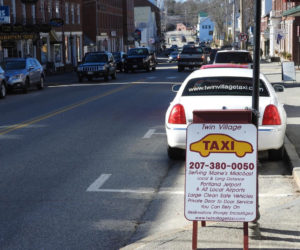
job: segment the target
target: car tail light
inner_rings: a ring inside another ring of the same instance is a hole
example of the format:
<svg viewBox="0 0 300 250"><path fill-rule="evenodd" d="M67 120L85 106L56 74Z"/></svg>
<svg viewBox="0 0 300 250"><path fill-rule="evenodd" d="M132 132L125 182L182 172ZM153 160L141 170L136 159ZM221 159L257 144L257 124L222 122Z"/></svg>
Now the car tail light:
<svg viewBox="0 0 300 250"><path fill-rule="evenodd" d="M180 59L180 55L178 53L177 58L178 59Z"/></svg>
<svg viewBox="0 0 300 250"><path fill-rule="evenodd" d="M265 109L263 117L262 125L281 125L281 120L277 107L274 105L268 105Z"/></svg>
<svg viewBox="0 0 300 250"><path fill-rule="evenodd" d="M205 56L204 55L200 57L202 58L203 62L205 58Z"/></svg>
<svg viewBox="0 0 300 250"><path fill-rule="evenodd" d="M172 109L169 116L168 123L173 124L186 124L186 119L184 107L180 104L176 104Z"/></svg>

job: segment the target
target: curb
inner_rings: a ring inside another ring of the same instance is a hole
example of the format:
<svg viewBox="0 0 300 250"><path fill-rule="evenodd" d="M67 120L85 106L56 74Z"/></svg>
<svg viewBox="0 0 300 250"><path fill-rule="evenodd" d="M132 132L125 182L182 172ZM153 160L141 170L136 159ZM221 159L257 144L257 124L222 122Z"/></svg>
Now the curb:
<svg viewBox="0 0 300 250"><path fill-rule="evenodd" d="M285 140L284 145L286 152L289 163L290 162L292 170L293 177L299 189L300 189L300 159L296 151L295 147L288 138L289 137L285 136Z"/></svg>

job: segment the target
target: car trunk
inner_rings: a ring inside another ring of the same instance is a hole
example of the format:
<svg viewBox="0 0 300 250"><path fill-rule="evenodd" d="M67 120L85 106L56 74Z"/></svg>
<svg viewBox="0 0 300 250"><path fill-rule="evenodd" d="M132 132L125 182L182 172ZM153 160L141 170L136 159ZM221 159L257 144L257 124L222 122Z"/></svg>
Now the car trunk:
<svg viewBox="0 0 300 250"><path fill-rule="evenodd" d="M252 109L252 96L213 96L215 97L209 96L195 96L193 97L190 96L186 97L181 97L180 102L185 108L186 118L189 124L193 119L193 110L220 110L224 109L228 110L235 109ZM272 103L270 97L261 97L259 100L259 110L260 114L259 123L261 126L262 122L263 113L266 106Z"/></svg>

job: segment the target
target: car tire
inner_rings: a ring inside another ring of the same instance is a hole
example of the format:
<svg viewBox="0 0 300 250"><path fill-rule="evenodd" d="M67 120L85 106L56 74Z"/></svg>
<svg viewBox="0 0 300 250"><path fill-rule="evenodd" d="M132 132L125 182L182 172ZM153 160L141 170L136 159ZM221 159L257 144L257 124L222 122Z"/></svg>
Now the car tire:
<svg viewBox="0 0 300 250"><path fill-rule="evenodd" d="M279 161L283 159L284 157L284 146L283 146L278 149L276 149L268 150L268 159L271 161Z"/></svg>
<svg viewBox="0 0 300 250"><path fill-rule="evenodd" d="M5 82L2 81L0 84L0 97L1 99L6 97L7 92L7 88L6 87Z"/></svg>
<svg viewBox="0 0 300 250"><path fill-rule="evenodd" d="M41 76L40 81L37 86L38 89L40 90L44 89L44 78L45 77Z"/></svg>
<svg viewBox="0 0 300 250"><path fill-rule="evenodd" d="M87 76L88 81L92 81L93 78L89 76L88 78Z"/></svg>
<svg viewBox="0 0 300 250"><path fill-rule="evenodd" d="M154 65L152 68L152 71L155 71L156 69L156 67Z"/></svg>
<svg viewBox="0 0 300 250"><path fill-rule="evenodd" d="M114 71L114 72L111 76L111 78L115 80L116 78L116 71Z"/></svg>
<svg viewBox="0 0 300 250"><path fill-rule="evenodd" d="M179 66L178 67L178 72L182 72L183 71L183 67Z"/></svg>
<svg viewBox="0 0 300 250"><path fill-rule="evenodd" d="M167 153L168 151L168 157L173 160L179 160L184 159L184 151L183 149L175 148L168 146Z"/></svg>
<svg viewBox="0 0 300 250"><path fill-rule="evenodd" d="M104 81L109 81L109 77L108 72L104 77Z"/></svg>
<svg viewBox="0 0 300 250"><path fill-rule="evenodd" d="M30 86L29 78L26 78L25 83L23 87L23 93L28 93L28 90Z"/></svg>
<svg viewBox="0 0 300 250"><path fill-rule="evenodd" d="M78 81L81 82L83 81L83 77L79 76L78 77Z"/></svg>
<svg viewBox="0 0 300 250"><path fill-rule="evenodd" d="M146 67L146 71L149 72L150 72L150 67L149 63Z"/></svg>

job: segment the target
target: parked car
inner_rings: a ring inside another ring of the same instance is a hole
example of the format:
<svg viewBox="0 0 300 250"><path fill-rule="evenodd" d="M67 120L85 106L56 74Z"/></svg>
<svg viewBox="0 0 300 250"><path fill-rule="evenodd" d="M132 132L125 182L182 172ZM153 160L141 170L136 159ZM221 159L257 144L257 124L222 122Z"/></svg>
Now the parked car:
<svg viewBox="0 0 300 250"><path fill-rule="evenodd" d="M188 76L181 85L178 85L178 92L167 110L165 117L165 126L167 135L168 153L169 157L173 159L177 159L182 155L182 151L186 148L186 130L188 125L192 122L194 110L220 110L225 109L229 110L240 109L252 109L252 91L253 87L252 82L253 74L253 70L248 68L218 68L223 65L215 65L216 68L203 69L195 71ZM286 113L282 105L278 99L275 91L283 91L283 86L277 84L272 86L264 75L261 72L260 77L259 106L259 114L261 114L259 118L258 139L258 151L268 151L270 160L278 160L282 159L284 150L283 145L286 128Z"/></svg>
<svg viewBox="0 0 300 250"><path fill-rule="evenodd" d="M242 64L249 65L247 66L251 67L253 66L253 62L252 57L249 51L245 50L218 50L216 54L214 59L213 64L227 63Z"/></svg>
<svg viewBox="0 0 300 250"><path fill-rule="evenodd" d="M214 61L215 56L218 50L219 52L219 49L211 49L209 56L209 64L212 64Z"/></svg>
<svg viewBox="0 0 300 250"><path fill-rule="evenodd" d="M125 65L125 72L132 71L132 72L139 69L143 69L149 72L152 69L153 72L156 68L156 64L157 64L155 53L148 48L146 47L142 47L138 48L131 48L128 52Z"/></svg>
<svg viewBox="0 0 300 250"><path fill-rule="evenodd" d="M196 47L193 45L185 45L183 48L182 52L178 55L178 71L180 72L184 70L187 66L190 69L192 69L196 67L198 67L198 68L205 64L206 64L206 56L203 51L201 47Z"/></svg>
<svg viewBox="0 0 300 250"><path fill-rule="evenodd" d="M5 98L6 96L7 90L7 86L6 82L5 73L1 66L0 67L0 98Z"/></svg>
<svg viewBox="0 0 300 250"><path fill-rule="evenodd" d="M24 93L27 93L30 87L35 86L39 89L44 89L45 74L44 69L38 60L35 58L27 57L29 58L6 58L3 63L3 67L5 74L8 90L18 89L22 89Z"/></svg>
<svg viewBox="0 0 300 250"><path fill-rule="evenodd" d="M177 61L178 53L180 52L176 51L173 51L175 52L172 52L169 56L167 61L170 63L172 62L176 62Z"/></svg>
<svg viewBox="0 0 300 250"><path fill-rule="evenodd" d="M89 52L87 53L86 53L81 64L78 65L77 70L77 74L79 82L82 82L84 78L87 78L89 82L90 81L94 78L100 77L104 77L104 81L108 81L110 75L112 79L116 79L116 64L114 58L112 54L108 52Z"/></svg>
<svg viewBox="0 0 300 250"><path fill-rule="evenodd" d="M165 55L163 56L168 56L173 52L177 50L174 48L168 48L166 49L165 49L163 53Z"/></svg>
<svg viewBox="0 0 300 250"><path fill-rule="evenodd" d="M118 71L123 72L125 67L125 63L127 54L124 52L114 52L112 53L114 58L114 59L116 63L117 70L120 70Z"/></svg>

